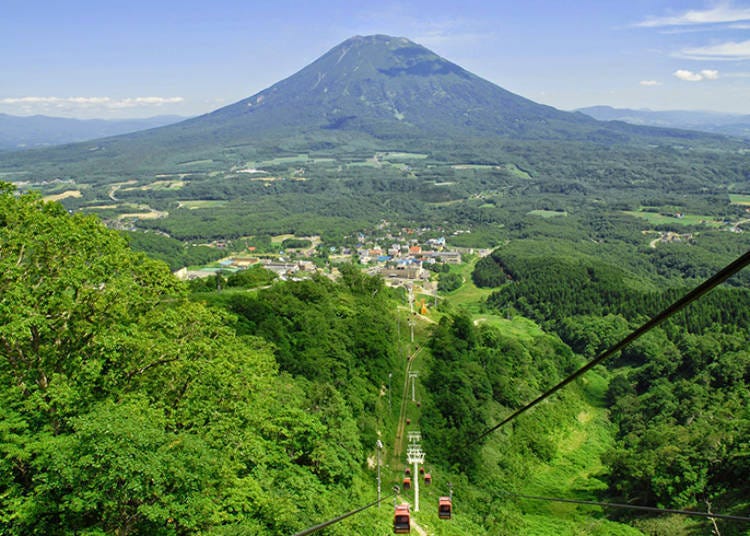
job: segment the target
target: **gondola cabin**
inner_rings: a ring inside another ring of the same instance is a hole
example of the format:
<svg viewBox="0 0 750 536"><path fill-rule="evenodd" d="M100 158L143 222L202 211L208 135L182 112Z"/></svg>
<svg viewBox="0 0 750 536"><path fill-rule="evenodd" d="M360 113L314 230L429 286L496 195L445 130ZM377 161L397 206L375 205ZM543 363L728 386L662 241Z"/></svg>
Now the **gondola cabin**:
<svg viewBox="0 0 750 536"><path fill-rule="evenodd" d="M411 471L409 467L405 467L404 473L406 476L410 476L411 475Z"/></svg>
<svg viewBox="0 0 750 536"><path fill-rule="evenodd" d="M408 504L396 505L394 516L394 534L410 534L410 513Z"/></svg>
<svg viewBox="0 0 750 536"><path fill-rule="evenodd" d="M438 515L440 519L451 519L452 513L452 501L450 497L440 497L439 500Z"/></svg>
<svg viewBox="0 0 750 536"><path fill-rule="evenodd" d="M420 467L419 470L420 474L424 474L425 472L424 468L422 467Z"/></svg>
<svg viewBox="0 0 750 536"><path fill-rule="evenodd" d="M406 419L406 424L409 425L411 424L411 419L409 418Z"/></svg>
<svg viewBox="0 0 750 536"><path fill-rule="evenodd" d="M409 477L405 477L403 480L402 485L403 489L406 490L411 488L411 480Z"/></svg>
<svg viewBox="0 0 750 536"><path fill-rule="evenodd" d="M425 485L430 485L431 483L431 474L429 473L425 473L424 476L424 481Z"/></svg>

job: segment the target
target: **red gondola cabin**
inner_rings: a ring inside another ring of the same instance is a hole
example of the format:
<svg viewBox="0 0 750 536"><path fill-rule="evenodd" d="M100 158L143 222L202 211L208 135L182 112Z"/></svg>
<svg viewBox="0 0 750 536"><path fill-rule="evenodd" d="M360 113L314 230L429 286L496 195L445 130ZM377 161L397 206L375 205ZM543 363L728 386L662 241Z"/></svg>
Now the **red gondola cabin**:
<svg viewBox="0 0 750 536"><path fill-rule="evenodd" d="M410 534L410 513L408 504L396 505L394 516L394 534Z"/></svg>
<svg viewBox="0 0 750 536"><path fill-rule="evenodd" d="M405 490L410 489L411 487L411 480L409 477L405 477L403 480L402 484L402 488Z"/></svg>
<svg viewBox="0 0 750 536"><path fill-rule="evenodd" d="M451 519L452 513L452 501L450 497L439 497L439 503L438 514L440 519Z"/></svg>
<svg viewBox="0 0 750 536"><path fill-rule="evenodd" d="M411 474L410 468L407 466L406 468L405 466L404 474L408 476L412 475Z"/></svg>
<svg viewBox="0 0 750 536"><path fill-rule="evenodd" d="M431 483L431 474L429 473L425 473L424 476L424 481L425 485L430 485Z"/></svg>

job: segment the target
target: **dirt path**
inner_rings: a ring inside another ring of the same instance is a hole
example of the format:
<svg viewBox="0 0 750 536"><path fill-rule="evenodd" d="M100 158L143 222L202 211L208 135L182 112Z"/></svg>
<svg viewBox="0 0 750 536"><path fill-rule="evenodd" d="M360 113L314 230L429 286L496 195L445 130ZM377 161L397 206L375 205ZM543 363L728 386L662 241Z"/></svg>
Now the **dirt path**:
<svg viewBox="0 0 750 536"><path fill-rule="evenodd" d="M434 320L433 319L421 314L422 313L415 313L416 316L420 319L432 324L436 324L438 323Z"/></svg>
<svg viewBox="0 0 750 536"><path fill-rule="evenodd" d="M428 533L419 525L412 519L411 523L411 527L419 534L422 536L428 536Z"/></svg>

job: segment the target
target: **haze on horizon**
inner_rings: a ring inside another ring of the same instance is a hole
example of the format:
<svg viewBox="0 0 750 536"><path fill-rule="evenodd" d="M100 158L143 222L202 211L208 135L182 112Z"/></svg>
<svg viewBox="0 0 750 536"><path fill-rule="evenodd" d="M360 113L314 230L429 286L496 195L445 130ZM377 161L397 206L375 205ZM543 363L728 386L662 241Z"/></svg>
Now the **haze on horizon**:
<svg viewBox="0 0 750 536"><path fill-rule="evenodd" d="M193 0L148 3L138 0L125 4L103 3L84 0L71 4L40 0L8 0L0 24L3 37L0 74L0 113L85 118L128 118L172 114L187 116L205 113L254 94L291 75L352 35L384 34L407 37L468 70L508 90L535 101L566 110L597 105L658 110L707 110L750 115L750 1L639 0L623 3L583 0L567 5L549 0L531 0L526 3L473 1L351 2L336 0L320 5L290 0L261 4L222 0L209 4Z"/></svg>

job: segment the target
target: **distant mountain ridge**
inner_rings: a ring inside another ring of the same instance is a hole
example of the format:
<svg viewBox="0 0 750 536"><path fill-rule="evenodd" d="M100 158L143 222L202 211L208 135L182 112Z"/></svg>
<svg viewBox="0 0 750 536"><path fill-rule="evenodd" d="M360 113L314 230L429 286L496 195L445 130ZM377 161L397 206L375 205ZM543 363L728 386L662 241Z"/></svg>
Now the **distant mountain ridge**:
<svg viewBox="0 0 750 536"><path fill-rule="evenodd" d="M635 125L687 129L750 138L750 115L746 115L703 111L683 111L677 110L665 111L640 110L617 108L606 106L593 106L575 110L602 121L621 121Z"/></svg>
<svg viewBox="0 0 750 536"><path fill-rule="evenodd" d="M180 116L168 115L134 119L82 119L55 117L42 115L20 116L0 113L0 150L13 150L78 142L154 128L178 122L186 118Z"/></svg>
<svg viewBox="0 0 750 536"><path fill-rule="evenodd" d="M702 137L697 133L601 122L581 113L566 112L523 98L469 72L406 38L373 35L353 37L338 45L295 74L250 97L207 114L160 128L73 145L13 155L0 155L0 169L27 168L43 161L60 170L74 163L77 175L89 169L98 173L153 172L195 161L209 161L223 169L242 161L252 160L258 153L311 152L318 150L390 150L396 148L431 150L437 147L459 148L469 155L478 141L569 140L606 145L616 143L675 143Z"/></svg>

